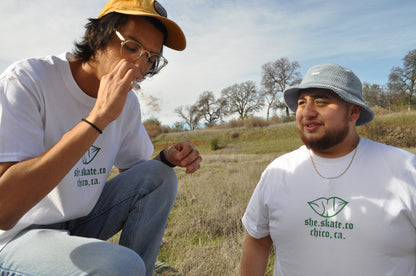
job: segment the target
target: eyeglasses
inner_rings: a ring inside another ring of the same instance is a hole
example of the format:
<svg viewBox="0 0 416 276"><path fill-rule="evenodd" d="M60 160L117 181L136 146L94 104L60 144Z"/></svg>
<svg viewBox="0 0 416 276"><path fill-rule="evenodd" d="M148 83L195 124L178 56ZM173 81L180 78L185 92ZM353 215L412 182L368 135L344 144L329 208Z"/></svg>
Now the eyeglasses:
<svg viewBox="0 0 416 276"><path fill-rule="evenodd" d="M146 50L142 44L137 41L133 40L126 40L116 29L115 33L121 41L120 54L122 58L132 61L139 59L143 54L146 54L147 62L152 65L147 74L151 75L151 76L156 74L164 67L168 64L168 60L161 55L161 54L153 52Z"/></svg>

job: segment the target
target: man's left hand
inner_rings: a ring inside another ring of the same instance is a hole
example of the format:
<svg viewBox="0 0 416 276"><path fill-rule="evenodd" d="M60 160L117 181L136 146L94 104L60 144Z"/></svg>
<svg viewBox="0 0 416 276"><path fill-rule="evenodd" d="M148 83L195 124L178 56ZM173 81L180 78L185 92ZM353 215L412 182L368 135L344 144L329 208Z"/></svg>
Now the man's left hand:
<svg viewBox="0 0 416 276"><path fill-rule="evenodd" d="M192 173L196 171L200 168L200 162L202 161L202 157L200 155L198 150L194 147L193 147L189 141L182 141L178 143L169 147L164 150L164 154L167 160L174 165L186 168L186 173Z"/></svg>

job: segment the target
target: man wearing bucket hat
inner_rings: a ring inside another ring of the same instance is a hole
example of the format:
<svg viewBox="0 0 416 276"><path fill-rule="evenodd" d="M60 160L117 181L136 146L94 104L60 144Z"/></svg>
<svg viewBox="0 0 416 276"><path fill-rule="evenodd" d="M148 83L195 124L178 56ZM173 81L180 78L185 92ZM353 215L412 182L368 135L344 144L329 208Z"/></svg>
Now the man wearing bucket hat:
<svg viewBox="0 0 416 276"><path fill-rule="evenodd" d="M242 259L241 275L264 275L271 247L275 245L276 253L273 275L416 275L416 156L406 151L359 137L355 126L370 123L375 113L363 102L361 82L352 71L335 64L316 65L309 69L301 83L284 91L284 99L289 108L296 113L297 128L305 145L276 159L267 167L254 191L242 220L247 232Z"/></svg>
<svg viewBox="0 0 416 276"><path fill-rule="evenodd" d="M156 74L167 64L162 51L163 45L176 50L184 50L186 46L185 36L177 24L168 18L165 10L156 0L109 0L96 19L90 19L83 40L75 45L74 53L20 61L10 66L0 77L0 275L151 275L167 221L177 193L177 178L172 166L185 167L187 174L199 170L201 158L197 150L187 141L180 142L163 150L152 160L148 160L153 152L153 147L141 121L140 108L137 98L131 90L136 83ZM121 230L119 245L105 241ZM114 165L121 173L107 181L110 171Z"/></svg>

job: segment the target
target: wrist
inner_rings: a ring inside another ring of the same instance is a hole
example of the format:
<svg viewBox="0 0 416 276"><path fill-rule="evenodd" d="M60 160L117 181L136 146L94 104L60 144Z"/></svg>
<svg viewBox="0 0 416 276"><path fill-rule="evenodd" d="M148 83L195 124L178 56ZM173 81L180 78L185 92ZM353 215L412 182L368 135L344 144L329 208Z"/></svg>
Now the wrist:
<svg viewBox="0 0 416 276"><path fill-rule="evenodd" d="M107 117L102 115L100 115L95 112L91 111L90 114L83 118L85 119L92 123L99 128L99 129L103 131L106 127L107 125L111 123Z"/></svg>
<svg viewBox="0 0 416 276"><path fill-rule="evenodd" d="M164 150L167 148L163 149L162 149L159 154L160 161L166 165L173 168L174 167L175 167L177 166L173 164L169 161L168 160L165 155L164 152Z"/></svg>
<svg viewBox="0 0 416 276"><path fill-rule="evenodd" d="M102 130L93 123L88 120L84 118L83 118L80 120L88 124L98 132L100 133L98 134L102 134Z"/></svg>

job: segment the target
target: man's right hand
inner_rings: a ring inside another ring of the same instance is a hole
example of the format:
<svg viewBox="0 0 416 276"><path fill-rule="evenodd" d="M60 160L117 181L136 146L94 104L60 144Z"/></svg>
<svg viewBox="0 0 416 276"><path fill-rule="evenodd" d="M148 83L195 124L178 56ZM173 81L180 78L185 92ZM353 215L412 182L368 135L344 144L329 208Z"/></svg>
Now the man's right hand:
<svg viewBox="0 0 416 276"><path fill-rule="evenodd" d="M86 119L94 124L102 130L110 123L119 117L124 107L128 94L132 88L132 82L137 79L141 79L142 76L139 69L132 62L122 59L117 64L112 71L101 78L96 102L94 107Z"/></svg>

